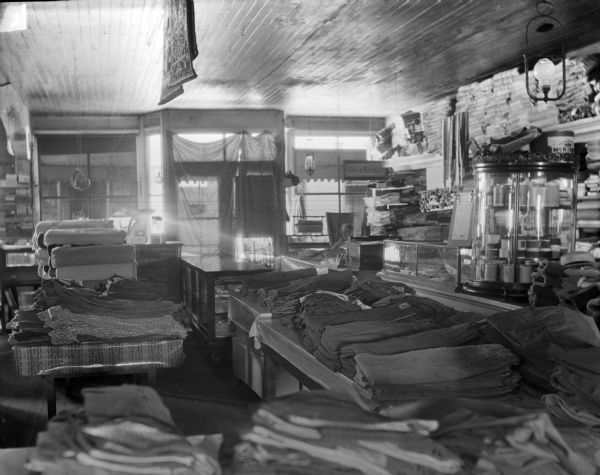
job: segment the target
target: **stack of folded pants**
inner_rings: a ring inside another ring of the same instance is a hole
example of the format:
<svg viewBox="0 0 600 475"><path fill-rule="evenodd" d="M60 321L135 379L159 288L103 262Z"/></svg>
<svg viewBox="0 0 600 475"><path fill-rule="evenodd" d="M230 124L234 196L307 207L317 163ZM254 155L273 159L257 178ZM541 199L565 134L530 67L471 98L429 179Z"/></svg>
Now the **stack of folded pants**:
<svg viewBox="0 0 600 475"><path fill-rule="evenodd" d="M431 397L440 397L450 395L458 397L489 398L507 399L515 392L520 377L511 367L518 365L518 357L501 345L492 344L431 348L398 354L384 355L359 354L355 357L356 365L355 386L369 399L382 405Z"/></svg>
<svg viewBox="0 0 600 475"><path fill-rule="evenodd" d="M360 342L341 347L340 354L341 372L349 378L353 378L356 372L355 356L362 353L377 355L385 355L398 354L411 351L430 348L458 346L476 342L479 338L478 325L473 323L460 323L455 325L409 334L372 342Z"/></svg>
<svg viewBox="0 0 600 475"><path fill-rule="evenodd" d="M454 314L456 310L426 297L407 295L398 300L391 300L388 305L378 307L368 310L360 310L335 314L324 314L316 313L303 317L303 324L305 331L304 345L308 351L314 352L319 345L323 333L326 326L334 326L361 321L369 321L386 322L399 321L406 318L431 318L440 320ZM382 335L381 340L386 335Z"/></svg>
<svg viewBox="0 0 600 475"><path fill-rule="evenodd" d="M489 341L501 344L509 348L521 358L518 370L521 375L530 388L547 392L552 390L550 378L555 366L555 359L568 351L600 346L600 332L592 318L577 311L561 306L526 308L497 313L488 317L489 330L484 333Z"/></svg>

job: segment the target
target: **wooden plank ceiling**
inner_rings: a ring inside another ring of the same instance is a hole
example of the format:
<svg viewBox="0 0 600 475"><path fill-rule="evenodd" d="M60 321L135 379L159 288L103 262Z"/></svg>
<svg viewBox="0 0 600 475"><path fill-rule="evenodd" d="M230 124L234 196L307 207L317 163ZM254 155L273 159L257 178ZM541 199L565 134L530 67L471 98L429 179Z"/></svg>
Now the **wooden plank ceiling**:
<svg viewBox="0 0 600 475"><path fill-rule="evenodd" d="M455 91L459 85L482 79L496 72L522 64L525 24L536 13L534 0L195 0L196 31L199 55L194 64L199 77L185 85L185 94L164 106L172 108L281 108L288 114L381 116L399 113ZM143 113L156 110L160 91L163 38L163 2L159 0L74 0L47 2L27 2L27 31L0 33L0 82L13 84L33 113L118 114ZM555 14L564 24L568 52L600 42L600 0L554 0ZM537 51L544 43L557 44L554 40L534 43Z"/></svg>

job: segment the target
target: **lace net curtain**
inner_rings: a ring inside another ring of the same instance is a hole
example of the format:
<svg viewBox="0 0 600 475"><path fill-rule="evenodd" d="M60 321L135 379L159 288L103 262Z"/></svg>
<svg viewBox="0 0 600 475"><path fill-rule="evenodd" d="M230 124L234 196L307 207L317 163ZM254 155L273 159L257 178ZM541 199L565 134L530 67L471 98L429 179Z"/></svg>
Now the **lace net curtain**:
<svg viewBox="0 0 600 475"><path fill-rule="evenodd" d="M245 131L210 143L198 143L172 135L173 171L178 184L177 199L178 238L182 242L185 251L204 256L225 256L234 255L234 237L272 237L277 248L284 220L281 161L274 134L266 132L254 137Z"/></svg>

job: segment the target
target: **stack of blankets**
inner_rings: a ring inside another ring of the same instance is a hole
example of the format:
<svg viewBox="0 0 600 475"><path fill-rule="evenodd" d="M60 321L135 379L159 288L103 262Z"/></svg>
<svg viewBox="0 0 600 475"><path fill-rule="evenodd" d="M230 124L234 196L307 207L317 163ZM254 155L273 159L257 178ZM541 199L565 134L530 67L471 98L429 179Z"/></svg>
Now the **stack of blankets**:
<svg viewBox="0 0 600 475"><path fill-rule="evenodd" d="M399 405L384 413L371 412L356 396L333 391L313 391L300 393L261 404L254 413L252 428L240 430L240 440L231 447L223 447L221 453L233 452L232 462L225 469L232 474L357 474L380 475L411 474L427 475L444 474L566 474L595 475L599 464L589 454L576 451L567 442L546 413L528 411L496 402L486 402L463 398L444 398Z"/></svg>
<svg viewBox="0 0 600 475"><path fill-rule="evenodd" d="M50 278L54 277L65 280L87 281L104 280L116 274L126 277L136 277L135 247L125 244L127 233L123 230L115 230L111 220L81 220L81 221L41 222L36 225L34 240L40 262L42 277Z"/></svg>
<svg viewBox="0 0 600 475"><path fill-rule="evenodd" d="M221 473L220 465L213 455L192 444L178 432L170 413L154 390L145 386L124 385L114 387L90 388L83 390L84 404L82 408L61 413L49 421L47 430L39 434L36 445L26 467L30 471L47 475L56 474L141 474L216 475Z"/></svg>
<svg viewBox="0 0 600 475"><path fill-rule="evenodd" d="M180 320L180 316L185 314L180 305L170 301L146 297L155 290L155 284L145 284L139 281L132 281L131 286L136 286L137 292L126 299L120 294L112 294L110 284L104 293L83 287L70 287L58 280L46 280L35 293L35 303L33 309L17 311L14 319L7 325L12 331L8 341L13 346L49 344L58 345L101 342L131 342L172 339L183 339L188 335ZM150 286L144 292L143 287L146 285ZM129 280L119 278L121 282Z"/></svg>

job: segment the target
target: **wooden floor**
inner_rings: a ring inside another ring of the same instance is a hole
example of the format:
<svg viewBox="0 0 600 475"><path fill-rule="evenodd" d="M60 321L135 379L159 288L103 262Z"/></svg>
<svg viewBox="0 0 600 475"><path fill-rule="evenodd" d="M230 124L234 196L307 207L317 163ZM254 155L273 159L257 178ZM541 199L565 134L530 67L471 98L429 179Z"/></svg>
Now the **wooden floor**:
<svg viewBox="0 0 600 475"><path fill-rule="evenodd" d="M180 430L186 435L228 432L247 423L252 407L260 400L249 388L234 377L229 363L214 364L206 359L194 338L189 338L184 342L185 362L181 367L157 371L157 388ZM12 370L10 348L7 343L7 337L4 333L0 338L0 448L30 446L35 444L36 434L46 427L46 382L40 377L17 377ZM81 404L80 389L85 386L133 383L130 376L90 378L74 380L73 397L67 397L63 385L58 384L57 412Z"/></svg>

